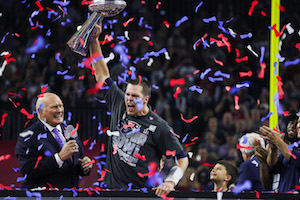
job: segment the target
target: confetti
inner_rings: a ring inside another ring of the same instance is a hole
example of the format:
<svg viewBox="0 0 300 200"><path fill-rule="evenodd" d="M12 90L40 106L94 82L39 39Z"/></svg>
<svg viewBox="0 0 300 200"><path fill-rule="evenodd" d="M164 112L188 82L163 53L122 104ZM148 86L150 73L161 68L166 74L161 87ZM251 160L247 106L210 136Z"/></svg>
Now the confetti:
<svg viewBox="0 0 300 200"><path fill-rule="evenodd" d="M162 199L169 200L173 200L175 198L173 197L167 197L165 193L164 193L161 195Z"/></svg>
<svg viewBox="0 0 300 200"><path fill-rule="evenodd" d="M144 161L146 160L146 159L145 155L141 155L137 153L135 153L134 156L135 157Z"/></svg>
<svg viewBox="0 0 300 200"><path fill-rule="evenodd" d="M297 59L293 61L286 61L284 65L286 67L291 65L295 65L299 64L300 60L300 58Z"/></svg>
<svg viewBox="0 0 300 200"><path fill-rule="evenodd" d="M9 154L5 154L7 155L1 155L0 157L0 161L2 161L10 159L11 155Z"/></svg>
<svg viewBox="0 0 300 200"><path fill-rule="evenodd" d="M217 70L214 74L214 76L221 76L228 79L230 78L230 74L223 73L219 70Z"/></svg>
<svg viewBox="0 0 300 200"><path fill-rule="evenodd" d="M213 17L205 19L204 17L203 21L206 23L208 23L213 21L217 21L216 17L214 15Z"/></svg>
<svg viewBox="0 0 300 200"><path fill-rule="evenodd" d="M198 118L198 116L194 116L190 119L188 119L188 120L183 118L183 114L181 113L180 115L182 120L187 123L191 123L192 122Z"/></svg>
<svg viewBox="0 0 300 200"><path fill-rule="evenodd" d="M37 159L34 169L36 169L37 168L38 164L42 158L42 156L39 156Z"/></svg>
<svg viewBox="0 0 300 200"><path fill-rule="evenodd" d="M179 94L181 93L181 88L179 87L177 87L175 93L173 95L174 98L177 99Z"/></svg>
<svg viewBox="0 0 300 200"><path fill-rule="evenodd" d="M123 24L124 27L127 27L130 22L134 20L133 16L132 18L131 18L125 22Z"/></svg>
<svg viewBox="0 0 300 200"><path fill-rule="evenodd" d="M4 113L1 117L2 118L1 122L1 126L3 126L5 122L5 119L8 115L8 113Z"/></svg>
<svg viewBox="0 0 300 200"><path fill-rule="evenodd" d="M239 144L237 144L236 147L236 149L246 149L251 150L252 148L253 147L247 146L242 146Z"/></svg>
<svg viewBox="0 0 300 200"><path fill-rule="evenodd" d="M240 35L240 38L243 39L248 38L252 38L252 33L250 33L246 34Z"/></svg>
<svg viewBox="0 0 300 200"><path fill-rule="evenodd" d="M184 78L180 78L182 79L171 79L170 82L170 86L172 87L176 85L185 85L186 83Z"/></svg>
<svg viewBox="0 0 300 200"><path fill-rule="evenodd" d="M238 106L239 96L234 96L235 105L235 109L237 110L241 109L240 108L239 104Z"/></svg>
<svg viewBox="0 0 300 200"><path fill-rule="evenodd" d="M252 47L250 46L252 45L247 45L247 49L254 55L257 57L259 57L257 53L253 51Z"/></svg>
<svg viewBox="0 0 300 200"><path fill-rule="evenodd" d="M94 142L91 142L89 149L90 150L92 150L95 144L96 144L96 140L92 141Z"/></svg>
<svg viewBox="0 0 300 200"><path fill-rule="evenodd" d="M220 66L224 66L223 62L218 60L215 58L214 59L215 63L219 64Z"/></svg>
<svg viewBox="0 0 300 200"><path fill-rule="evenodd" d="M263 122L270 117L273 113L274 112L269 112L266 116L261 118L261 122Z"/></svg>
<svg viewBox="0 0 300 200"><path fill-rule="evenodd" d="M252 71L247 71L249 72L239 72L239 76L241 77L245 77L246 76L251 77L253 75Z"/></svg>
<svg viewBox="0 0 300 200"><path fill-rule="evenodd" d="M197 91L198 93L202 94L203 90L204 89L199 88L201 87L199 86L194 85L194 86L189 87L189 90L193 91Z"/></svg>
<svg viewBox="0 0 300 200"><path fill-rule="evenodd" d="M29 114L23 107L20 111L22 114L26 115L28 119L31 119L35 116L33 114Z"/></svg>
<svg viewBox="0 0 300 200"><path fill-rule="evenodd" d="M90 164L96 163L95 162L94 158L93 160L92 160L84 165L83 168L89 165Z"/></svg>
<svg viewBox="0 0 300 200"><path fill-rule="evenodd" d="M261 69L259 75L258 73L258 78L263 79L264 78L265 68L266 70L266 65L263 61L261 64L260 62Z"/></svg>
<svg viewBox="0 0 300 200"><path fill-rule="evenodd" d="M253 12L255 7L259 2L256 0L254 0L252 3L248 13L249 16L251 16Z"/></svg>
<svg viewBox="0 0 300 200"><path fill-rule="evenodd" d="M170 151L171 150L166 150L166 156L170 156L175 157L176 154L176 150Z"/></svg>
<svg viewBox="0 0 300 200"><path fill-rule="evenodd" d="M42 36L38 36L36 41L35 44L34 44L30 47L29 47L24 51L28 54L31 54L35 53L41 49L43 49L45 44L45 41L43 37Z"/></svg>
<svg viewBox="0 0 300 200"><path fill-rule="evenodd" d="M240 193L241 192L246 190L250 190L252 188L252 184L251 181L247 180L242 184L238 185L236 185L232 191L235 195Z"/></svg>
<svg viewBox="0 0 300 200"><path fill-rule="evenodd" d="M195 10L195 13L197 13L199 8L203 5L203 1L201 1L197 6Z"/></svg>
<svg viewBox="0 0 300 200"><path fill-rule="evenodd" d="M242 58L237 58L235 59L237 63L240 63L244 61L248 61L248 56L246 56Z"/></svg>
<svg viewBox="0 0 300 200"><path fill-rule="evenodd" d="M175 23L175 27L179 27L182 23L188 20L188 17L187 16L183 16L182 18Z"/></svg>

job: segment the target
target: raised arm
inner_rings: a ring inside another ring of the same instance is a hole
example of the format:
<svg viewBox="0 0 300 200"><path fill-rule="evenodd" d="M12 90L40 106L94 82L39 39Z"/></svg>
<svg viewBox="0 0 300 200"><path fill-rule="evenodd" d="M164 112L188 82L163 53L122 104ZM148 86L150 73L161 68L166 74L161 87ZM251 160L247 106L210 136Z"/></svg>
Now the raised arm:
<svg viewBox="0 0 300 200"><path fill-rule="evenodd" d="M98 59L96 63L92 62L92 66L95 71L95 75L96 81L102 83L110 76L108 67L104 59L101 48L99 42L99 37L102 32L102 30L101 25L96 25L97 32L92 42L91 42L89 47L90 53L91 56L96 54L97 56L95 57L99 57L102 56L102 59Z"/></svg>

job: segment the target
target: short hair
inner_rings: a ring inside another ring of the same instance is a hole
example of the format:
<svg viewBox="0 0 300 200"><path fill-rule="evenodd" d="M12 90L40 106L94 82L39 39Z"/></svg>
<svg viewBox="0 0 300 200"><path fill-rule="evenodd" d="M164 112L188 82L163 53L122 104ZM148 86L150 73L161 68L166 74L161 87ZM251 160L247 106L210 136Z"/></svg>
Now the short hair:
<svg viewBox="0 0 300 200"><path fill-rule="evenodd" d="M149 81L139 75L136 79L131 79L127 82L133 85L141 85L143 89L143 91L142 92L144 96L150 96L151 94L151 85Z"/></svg>
<svg viewBox="0 0 300 200"><path fill-rule="evenodd" d="M239 141L239 145L242 147L251 147L251 149L246 148L242 148L239 150L243 153L245 153L249 156L252 156L255 152L253 148L254 148L254 142L255 140L259 141L262 147L265 148L265 142L263 138L258 134L253 132L249 133L248 133L241 137Z"/></svg>
<svg viewBox="0 0 300 200"><path fill-rule="evenodd" d="M229 181L228 182L227 186L229 186L234 183L236 182L238 176L238 172L237 168L232 165L227 161L223 160L219 161L218 160L217 164L223 165L225 168L227 172L228 173L226 174L231 176L231 180Z"/></svg>

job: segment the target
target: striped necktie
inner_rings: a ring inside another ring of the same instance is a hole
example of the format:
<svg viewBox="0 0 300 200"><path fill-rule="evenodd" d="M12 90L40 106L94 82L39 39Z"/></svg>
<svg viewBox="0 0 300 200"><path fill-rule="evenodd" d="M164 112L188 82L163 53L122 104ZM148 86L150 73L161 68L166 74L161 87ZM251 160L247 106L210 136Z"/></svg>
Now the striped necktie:
<svg viewBox="0 0 300 200"><path fill-rule="evenodd" d="M51 131L55 134L55 138L58 143L62 149L62 146L63 148L64 143L63 139L62 139L58 129L56 128L55 128Z"/></svg>

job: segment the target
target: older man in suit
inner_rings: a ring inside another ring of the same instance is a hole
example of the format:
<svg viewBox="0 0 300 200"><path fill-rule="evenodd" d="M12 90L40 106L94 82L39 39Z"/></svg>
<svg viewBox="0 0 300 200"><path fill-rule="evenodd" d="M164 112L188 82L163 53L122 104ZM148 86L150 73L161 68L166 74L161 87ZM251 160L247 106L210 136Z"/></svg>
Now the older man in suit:
<svg viewBox="0 0 300 200"><path fill-rule="evenodd" d="M78 187L79 176L88 175L92 167L91 160L86 156L84 154L81 143L77 137L72 140L67 140L64 135L65 131L65 127L63 125L64 113L64 109L62 101L56 94L50 93L45 93L39 97L36 103L36 109L38 116L38 121L22 132L19 136L15 151L20 166L21 172L24 177L22 187L26 188L47 187L52 187L61 189Z"/></svg>

